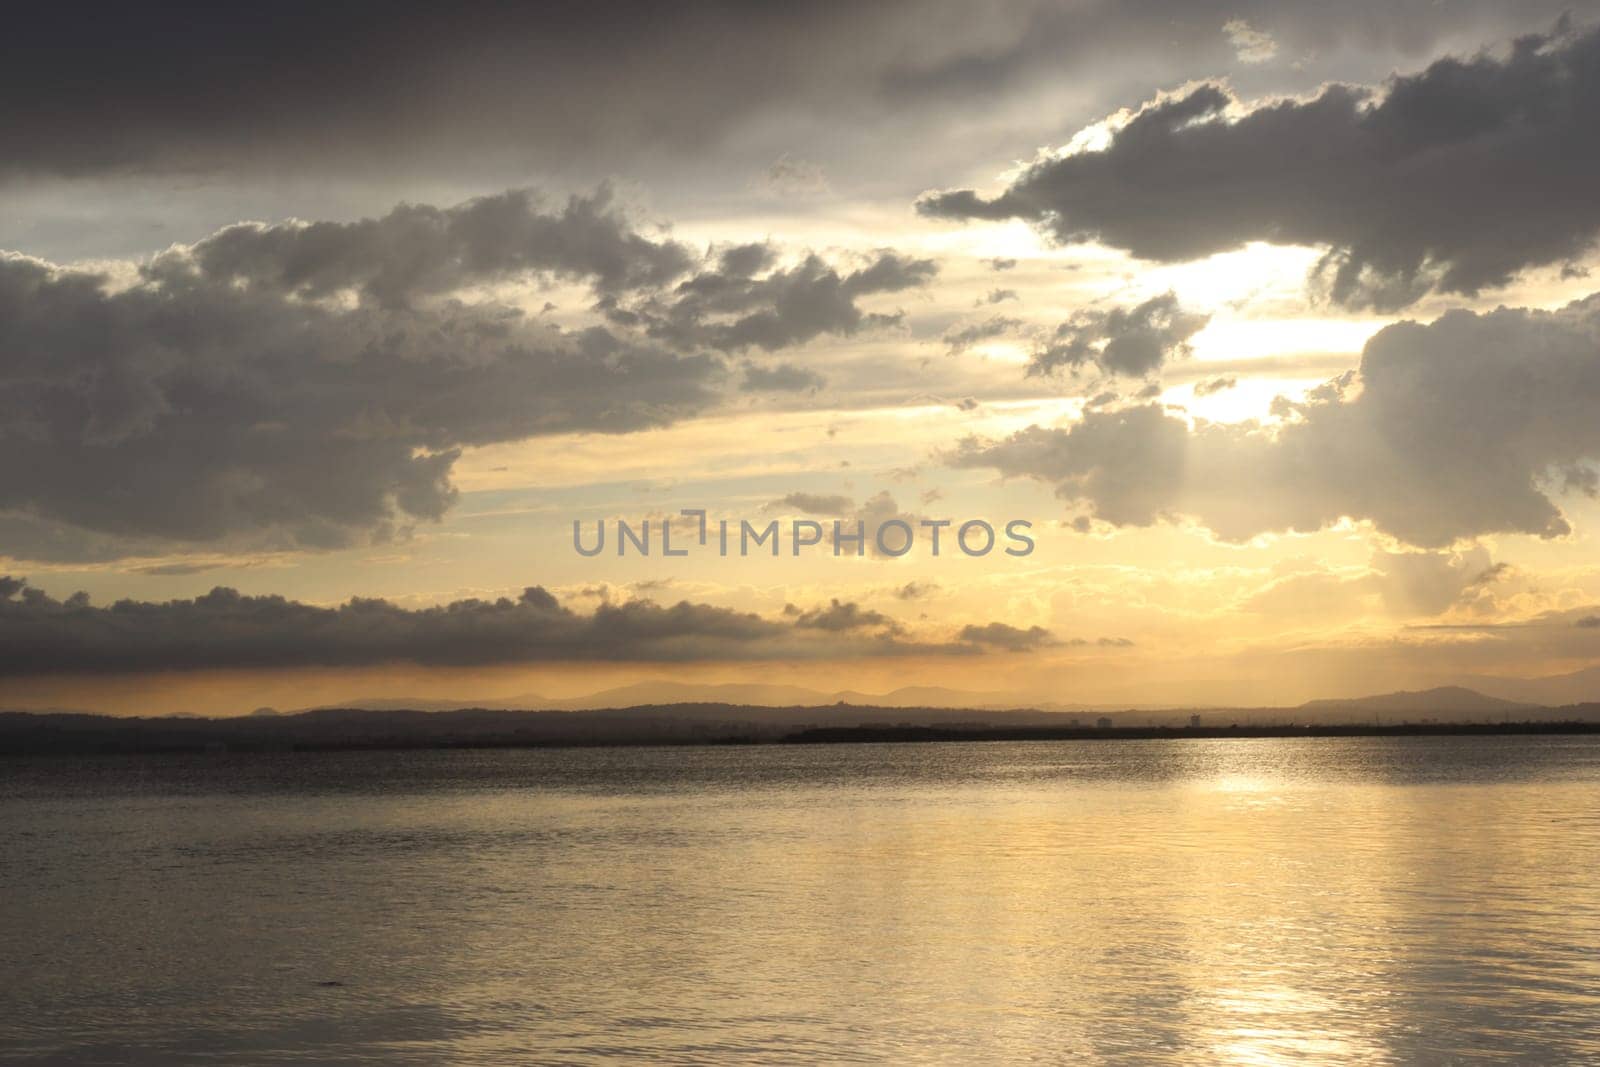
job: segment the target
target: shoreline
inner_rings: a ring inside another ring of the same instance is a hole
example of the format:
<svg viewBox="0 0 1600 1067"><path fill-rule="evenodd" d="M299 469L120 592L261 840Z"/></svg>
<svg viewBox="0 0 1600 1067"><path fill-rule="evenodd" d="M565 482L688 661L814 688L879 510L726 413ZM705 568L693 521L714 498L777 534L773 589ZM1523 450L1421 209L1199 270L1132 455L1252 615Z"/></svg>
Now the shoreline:
<svg viewBox="0 0 1600 1067"><path fill-rule="evenodd" d="M1600 734L1600 723L1570 720L1534 720L1518 722L1478 723L1319 724L1264 726L1235 724L1226 727L1188 726L1104 727L1005 727L962 729L913 726L897 727L825 727L803 731L783 739L780 743L797 744L987 741L1247 739L1312 737L1467 736L1567 734L1577 735Z"/></svg>
<svg viewBox="0 0 1600 1067"><path fill-rule="evenodd" d="M781 722L649 719L588 724L565 721L566 729L549 732L531 730L532 722L508 723L504 717L542 713L499 713L492 722L455 721L449 713L344 712L335 722L314 716L288 716L281 719L118 719L105 717L16 714L0 715L0 758L25 759L53 756L312 753L316 752L592 748L1083 741L1132 741L1371 737L1580 736L1600 734L1600 721L1561 718L1490 722L1438 722L1100 726L965 722L931 724L908 721L838 725Z"/></svg>

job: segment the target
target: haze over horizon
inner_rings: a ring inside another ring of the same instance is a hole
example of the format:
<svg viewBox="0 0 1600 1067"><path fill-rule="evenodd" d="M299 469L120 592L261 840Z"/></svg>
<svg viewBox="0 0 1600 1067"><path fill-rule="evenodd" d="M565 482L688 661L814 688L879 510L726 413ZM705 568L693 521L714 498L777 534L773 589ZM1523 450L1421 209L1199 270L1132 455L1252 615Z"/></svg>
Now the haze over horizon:
<svg viewBox="0 0 1600 1067"><path fill-rule="evenodd" d="M232 714L379 699L499 701L534 692L557 702L629 686L790 686L826 694L931 687L1058 705L1267 705L1462 685L1502 699L1600 698L1600 254L1599 5L1214 3L1058 4L731 7L485 8L473 19L416 8L386 23L293 3L239 23L142 10L66 26L70 11L44 12L0 41L0 87L30 104L0 118L0 376L0 707ZM685 513L780 530L779 552L711 552ZM862 553L791 548L796 530L868 534ZM998 547L978 555L951 546L969 520L991 523ZM618 555L618 522L651 526L651 553ZM886 522L916 533L901 557L870 540ZM574 550L574 527L612 535L595 557ZM1006 555L1010 521L1027 521L1032 551ZM944 552L932 555L928 523L947 520ZM116 85L114 109L90 85Z"/></svg>

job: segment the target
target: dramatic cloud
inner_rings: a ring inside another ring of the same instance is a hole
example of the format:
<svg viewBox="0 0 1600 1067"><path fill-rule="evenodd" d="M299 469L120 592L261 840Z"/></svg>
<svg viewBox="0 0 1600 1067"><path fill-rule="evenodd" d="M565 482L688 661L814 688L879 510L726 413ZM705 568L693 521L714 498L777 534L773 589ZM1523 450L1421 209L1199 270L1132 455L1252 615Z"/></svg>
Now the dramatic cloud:
<svg viewBox="0 0 1600 1067"><path fill-rule="evenodd" d="M1333 5L1307 0L1262 5L1220 0L1147 0L1143 3L1020 1L998 8L948 0L882 0L840 17L838 5L810 0L774 5L718 4L683 12L641 2L476 5L471 18L414 2L338 5L282 0L267 10L134 9L120 4L34 5L0 34L0 98L30 102L0 112L0 175L206 172L296 174L508 175L562 169L572 173L628 173L665 160L738 176L724 188L737 193L770 167L779 186L815 184L814 166L906 180L928 166L928 152L971 152L974 140L998 153L1041 84L1070 79L1074 97L1096 101L1158 71L1177 82L1228 69L1238 47L1221 28L1236 19L1306 65L1309 84L1329 76L1337 62L1424 52L1439 38L1476 33L1485 41L1590 5L1590 0L1454 0L1448 5L1362 0ZM947 135L952 114L964 120L959 138Z"/></svg>
<svg viewBox="0 0 1600 1067"><path fill-rule="evenodd" d="M848 337L868 329L897 325L901 320L899 313L867 313L856 302L866 296L898 292L925 284L937 271L932 260L907 258L889 250L879 251L856 269L843 273L814 254L791 266L772 268L772 251L756 244L726 251L715 266L683 281L672 292L620 308L613 315L613 322L639 326L651 337L679 347L708 347L730 352L754 348L769 351L802 344L825 334Z"/></svg>
<svg viewBox="0 0 1600 1067"><path fill-rule="evenodd" d="M778 350L827 334L846 335L900 321L897 315L869 314L857 307L858 298L921 286L937 273L933 262L881 250L846 274L812 253L788 268L776 266L780 250L762 243L724 247L707 266L683 244L644 237L615 205L610 187L602 186L593 196L573 196L558 210L545 210L533 192L519 190L476 199L450 209L404 204L383 217L360 222L232 226L194 245L158 258L144 273L153 280L194 275L210 283L316 300L353 292L364 305L405 310L420 297L454 292L470 285L524 276L589 283L600 297L599 308L615 326L639 329L681 348Z"/></svg>
<svg viewBox="0 0 1600 1067"><path fill-rule="evenodd" d="M152 602L122 600L105 607L95 607L83 593L58 601L14 578L0 576L0 677L65 674L359 666L403 662L427 666L471 666L552 661L645 662L977 654L982 644L1007 644L993 627L970 628L954 642L902 641L900 628L890 617L838 600L814 611L791 610L789 622L685 601L667 607L648 600L601 603L591 615L573 612L540 587L529 587L517 598L461 600L439 607L410 610L379 599L353 599L335 608L319 607L275 596L247 596L221 586L195 599ZM1023 651L1043 642L1029 639L1009 646Z"/></svg>
<svg viewBox="0 0 1600 1067"><path fill-rule="evenodd" d="M922 283L933 265L882 251L843 274L813 255L785 270L767 245L726 247L706 261L677 243L642 236L603 190L548 209L530 192L510 192L443 209L412 204L362 222L232 226L191 246L173 247L126 279L0 254L0 556L94 560L160 544L248 537L259 547L332 547L441 517L457 496L450 475L461 448L570 432L624 433L667 424L723 402L729 377L725 358L703 348L778 348L831 332L851 333L895 318L861 311L855 299ZM595 293L610 325L563 329L481 293L487 285L584 284ZM823 385L820 374L792 363L745 364L741 389L802 391Z"/></svg>
<svg viewBox="0 0 1600 1067"><path fill-rule="evenodd" d="M532 586L517 599L459 601L439 608L408 610L381 600L355 599L337 608L323 608L272 596L250 597L222 587L196 599L151 603L124 600L101 609L80 594L59 603L28 587L19 598L0 598L0 675L308 666L345 666L394 662L455 666L559 659L600 660L700 658L718 654L738 655L738 649L779 636L787 627L755 616L687 602L665 608L647 600L600 606L593 615L574 614L543 589Z"/></svg>
<svg viewBox="0 0 1600 1067"><path fill-rule="evenodd" d="M454 499L449 473L461 447L567 431L625 432L668 422L712 404L722 365L707 355L684 356L596 328L571 334L538 325L509 307L446 302L418 310L303 302L270 285L236 285L169 256L157 262L134 287L113 291L104 277L17 258L0 258L0 511L119 537L206 541L241 532L270 534L289 543L315 546L344 543L353 532L442 515Z"/></svg>
<svg viewBox="0 0 1600 1067"><path fill-rule="evenodd" d="M536 9L488 4L467 20L415 3L340 7L286 1L267 13L131 12L112 4L69 12L41 9L11 22L0 55L0 90L10 99L26 93L37 105L0 119L0 133L12 148L0 169L84 174L116 169L189 170L271 164L275 155L302 164L322 155L349 165L379 160L486 156L504 161L545 162L555 154L608 152L623 144L685 152L704 148L741 123L778 107L788 98L856 92L902 38L893 32L905 14L897 3L843 21L822 4L763 10L724 7L685 15L642 3L613 4L603 12L572 3ZM832 73L816 70L815 50L850 56ZM772 169L809 178L805 163L783 159Z"/></svg>
<svg viewBox="0 0 1600 1067"><path fill-rule="evenodd" d="M1315 391L1304 404L1279 403L1280 425L1188 423L1153 404L1118 410L1090 411L1069 428L1030 427L996 443L969 439L950 456L953 463L1050 481L1059 495L1105 523L1141 526L1180 516L1194 519L1227 540L1244 540L1267 531L1315 530L1347 517L1365 521L1407 543L1432 548L1498 531L1557 538L1571 529L1554 499L1571 481L1567 474L1600 458L1600 294L1553 312L1508 308L1482 315L1456 310L1427 325L1407 321L1382 330L1367 343L1358 377L1347 375Z"/></svg>
<svg viewBox="0 0 1600 1067"><path fill-rule="evenodd" d="M969 189L930 195L918 202L923 214L942 218L1027 219L1064 244L1094 239L1146 259L1183 262L1257 241L1325 246L1319 279L1340 304L1388 309L1403 307L1431 289L1467 294L1504 284L1525 268L1571 261L1589 251L1600 228L1600 155L1592 132L1600 102L1600 29L1519 38L1505 55L1440 60L1417 74L1394 78L1383 92L1334 84L1311 99L1263 103L1247 109L1220 85L1208 84L1150 104L1113 131L1105 148L1042 157L992 200Z"/></svg>
<svg viewBox="0 0 1600 1067"><path fill-rule="evenodd" d="M248 287L314 299L354 290L365 302L402 309L419 296L453 291L469 284L528 274L589 281L601 292L660 287L689 271L696 259L683 245L643 237L615 207L610 189L603 186L594 196L572 196L560 210L545 211L532 192L520 190L479 198L451 208L404 204L383 217L350 223L318 222L307 225L237 225L155 262L147 273L158 279L170 272L196 275L211 283Z"/></svg>
<svg viewBox="0 0 1600 1067"><path fill-rule="evenodd" d="M1057 328L1053 336L1034 353L1028 369L1029 375L1045 375L1064 369L1076 370L1092 362L1108 373L1136 378L1150 374L1172 359L1185 358L1192 352L1188 341L1206 325L1210 316L1182 310L1175 293L1168 291L1130 308L1090 309L1079 312Z"/></svg>

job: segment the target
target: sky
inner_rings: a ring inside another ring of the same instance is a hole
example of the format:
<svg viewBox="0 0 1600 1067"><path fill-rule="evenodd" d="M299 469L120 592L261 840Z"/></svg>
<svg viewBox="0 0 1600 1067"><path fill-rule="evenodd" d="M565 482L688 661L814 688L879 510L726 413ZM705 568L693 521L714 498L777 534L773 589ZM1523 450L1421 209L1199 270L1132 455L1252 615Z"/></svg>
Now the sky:
<svg viewBox="0 0 1600 1067"><path fill-rule="evenodd" d="M564 698L642 681L781 683L870 693L923 684L1068 705L1263 704L1574 672L1600 665L1600 195L1600 5L1592 3L929 3L910 4L299 5L210 13L54 6L11 17L0 56L0 135L0 707L230 714L374 698ZM777 549L740 540L777 522ZM649 526L648 556L620 538Z"/></svg>

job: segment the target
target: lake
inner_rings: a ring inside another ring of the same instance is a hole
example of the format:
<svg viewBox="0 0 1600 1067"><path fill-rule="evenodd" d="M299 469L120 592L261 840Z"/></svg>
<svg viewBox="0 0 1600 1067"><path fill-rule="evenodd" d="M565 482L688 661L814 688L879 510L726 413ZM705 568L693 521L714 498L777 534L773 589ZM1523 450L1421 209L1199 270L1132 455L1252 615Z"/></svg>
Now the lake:
<svg viewBox="0 0 1600 1067"><path fill-rule="evenodd" d="M15 760L0 762L0 1063L422 1064L644 1062L1453 1063L1492 1057L1535 1063L1600 1062L1600 737L1483 737L1118 741L381 752Z"/></svg>

